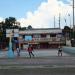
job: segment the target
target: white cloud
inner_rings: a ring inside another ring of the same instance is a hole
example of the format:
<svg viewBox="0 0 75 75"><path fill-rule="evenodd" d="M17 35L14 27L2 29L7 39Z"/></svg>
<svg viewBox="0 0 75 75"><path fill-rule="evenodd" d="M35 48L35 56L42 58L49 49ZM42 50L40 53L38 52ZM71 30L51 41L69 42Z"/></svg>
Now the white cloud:
<svg viewBox="0 0 75 75"><path fill-rule="evenodd" d="M0 18L0 22L4 21L4 20L1 16Z"/></svg>
<svg viewBox="0 0 75 75"><path fill-rule="evenodd" d="M59 15L60 12L61 16L61 24L62 28L65 23L64 22L64 20L65 16L67 18L69 12L70 15L72 11L72 7L68 5L63 3L63 2L56 0L49 0L46 2L41 3L41 4L38 8L37 10L32 13L31 11L27 12L26 16L28 17L19 19L20 22L22 27L25 27L23 26L27 27L28 25L32 25L32 27L37 28L43 28L54 27L54 16L56 17L56 21L55 24L56 22L56 27L60 26L58 24L59 17L58 19ZM67 0L69 1L71 0Z"/></svg>

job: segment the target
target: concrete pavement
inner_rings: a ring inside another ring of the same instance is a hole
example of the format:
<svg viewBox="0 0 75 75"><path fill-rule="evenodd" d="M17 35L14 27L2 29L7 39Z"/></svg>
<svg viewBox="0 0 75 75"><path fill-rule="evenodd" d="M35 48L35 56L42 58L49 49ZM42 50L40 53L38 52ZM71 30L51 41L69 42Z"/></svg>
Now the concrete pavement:
<svg viewBox="0 0 75 75"><path fill-rule="evenodd" d="M71 56L70 55L63 52L63 56L58 56L57 51L58 53L57 49L52 49L50 50L34 50L34 52L33 52L35 56L36 57L32 57L30 60L28 52L23 50L24 51L21 51L20 57L17 57L17 53L15 50L14 54L14 58L12 59L10 58L9 60L7 56L8 56L7 53L7 51L3 52L0 52L0 65L22 65L20 66L25 65L26 67L26 65L31 66L35 65L33 66L38 65L59 65L59 64L63 65L61 64L66 65L71 65L71 64L75 65L75 58Z"/></svg>
<svg viewBox="0 0 75 75"><path fill-rule="evenodd" d="M58 56L58 49L45 49L43 50L34 50L33 52L36 58L37 57L47 57L54 56ZM0 58L8 58L8 51L0 51ZM21 50L20 55L20 57L29 57L28 51L24 50ZM15 50L14 54L14 58L18 57L17 56L17 52ZM68 54L63 52L63 56L71 56Z"/></svg>
<svg viewBox="0 0 75 75"><path fill-rule="evenodd" d="M55 68L59 67L57 68L62 67L75 67L75 57L70 55L63 52L63 56L58 56L57 53L57 49L53 49L49 50L41 50L37 51L39 50L34 50L34 52L33 52L35 55L34 59L33 57L31 58L29 58L29 56L28 52L23 50L22 52L21 50L21 56L19 57L17 57L17 53L15 50L14 55L15 56L12 60L10 57L10 60L7 56L9 55L7 55L7 51L1 52L0 53L0 69L4 68L5 69L14 68L14 67L19 69L20 67L20 69L23 68Z"/></svg>

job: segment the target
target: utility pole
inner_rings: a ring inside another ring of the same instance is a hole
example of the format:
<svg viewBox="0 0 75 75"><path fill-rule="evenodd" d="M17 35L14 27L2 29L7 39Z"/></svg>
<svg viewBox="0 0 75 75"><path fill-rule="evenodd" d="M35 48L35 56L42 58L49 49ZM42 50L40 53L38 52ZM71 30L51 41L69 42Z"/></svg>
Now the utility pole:
<svg viewBox="0 0 75 75"><path fill-rule="evenodd" d="M71 18L70 14L68 14L70 23L69 24L70 29L71 27Z"/></svg>
<svg viewBox="0 0 75 75"><path fill-rule="evenodd" d="M71 18L70 14L68 14L70 23L69 22L70 31L69 36L70 34L70 40L71 38Z"/></svg>
<svg viewBox="0 0 75 75"><path fill-rule="evenodd" d="M59 29L60 27L60 12L59 14Z"/></svg>
<svg viewBox="0 0 75 75"><path fill-rule="evenodd" d="M55 27L55 15L54 17L54 29Z"/></svg>
<svg viewBox="0 0 75 75"><path fill-rule="evenodd" d="M73 28L74 26L74 0L73 1Z"/></svg>
<svg viewBox="0 0 75 75"><path fill-rule="evenodd" d="M59 29L60 27L60 12L59 14ZM61 45L61 39L60 37L59 46Z"/></svg>
<svg viewBox="0 0 75 75"><path fill-rule="evenodd" d="M73 39L74 37L74 0L73 1Z"/></svg>

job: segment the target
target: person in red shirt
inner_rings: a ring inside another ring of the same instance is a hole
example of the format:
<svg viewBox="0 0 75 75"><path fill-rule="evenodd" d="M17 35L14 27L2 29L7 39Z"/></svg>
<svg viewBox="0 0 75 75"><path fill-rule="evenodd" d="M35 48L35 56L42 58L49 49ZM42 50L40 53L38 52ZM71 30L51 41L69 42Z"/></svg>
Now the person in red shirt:
<svg viewBox="0 0 75 75"><path fill-rule="evenodd" d="M33 51L33 47L31 46L28 47L28 52L31 59L31 54L34 58L34 55L32 51Z"/></svg>

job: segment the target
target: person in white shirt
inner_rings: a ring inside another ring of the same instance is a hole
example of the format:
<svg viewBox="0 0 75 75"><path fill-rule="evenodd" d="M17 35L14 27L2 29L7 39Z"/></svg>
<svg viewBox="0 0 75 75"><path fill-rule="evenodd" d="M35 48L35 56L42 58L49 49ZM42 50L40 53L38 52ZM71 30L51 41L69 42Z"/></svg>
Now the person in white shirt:
<svg viewBox="0 0 75 75"><path fill-rule="evenodd" d="M20 56L20 50L21 49L17 48L17 56Z"/></svg>

